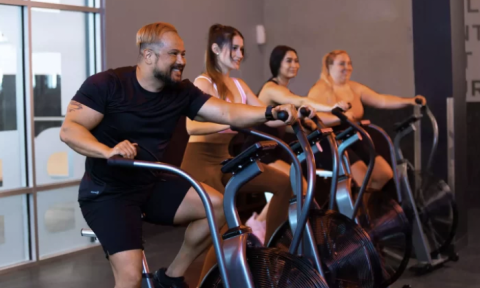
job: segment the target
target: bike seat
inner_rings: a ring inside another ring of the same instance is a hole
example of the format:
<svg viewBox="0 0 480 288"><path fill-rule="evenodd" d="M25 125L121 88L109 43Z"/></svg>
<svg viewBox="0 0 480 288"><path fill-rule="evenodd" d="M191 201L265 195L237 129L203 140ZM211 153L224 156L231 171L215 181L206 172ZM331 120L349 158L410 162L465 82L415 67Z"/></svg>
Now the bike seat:
<svg viewBox="0 0 480 288"><path fill-rule="evenodd" d="M236 173L245 168L259 159L264 155L266 151L271 150L276 148L278 144L273 141L261 141L257 142L243 151L237 156L231 159L227 159L222 162L223 165L221 169L222 173Z"/></svg>

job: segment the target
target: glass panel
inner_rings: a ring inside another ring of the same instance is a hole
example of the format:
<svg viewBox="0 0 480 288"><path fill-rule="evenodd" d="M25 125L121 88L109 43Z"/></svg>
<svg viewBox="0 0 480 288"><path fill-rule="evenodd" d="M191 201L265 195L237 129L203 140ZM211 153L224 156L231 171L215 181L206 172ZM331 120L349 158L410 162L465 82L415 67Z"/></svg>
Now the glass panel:
<svg viewBox="0 0 480 288"><path fill-rule="evenodd" d="M26 195L18 195L20 196L15 196L0 198L0 268L3 267L20 263L29 260L28 231L26 212Z"/></svg>
<svg viewBox="0 0 480 288"><path fill-rule="evenodd" d="M96 72L98 72L103 71L102 66L103 57L102 56L102 45L103 43L101 30L102 24L101 25L102 18L101 14L97 13L96 15L95 13L95 46Z"/></svg>
<svg viewBox="0 0 480 288"><path fill-rule="evenodd" d="M69 102L86 78L95 72L95 61L91 61L95 54L95 45L90 44L95 38L91 36L95 30L90 28L93 24L91 13L50 10L52 9L32 10L32 57L34 100L36 179L38 185L81 179L84 171L84 157L73 151L59 139L60 128Z"/></svg>
<svg viewBox="0 0 480 288"><path fill-rule="evenodd" d="M39 248L40 258L66 252L75 249L85 247L91 245L91 238L83 237L79 234L82 228L88 228L82 214L77 200L78 196L78 185L72 187L62 188L54 190L37 193L37 212L39 244Z"/></svg>
<svg viewBox="0 0 480 288"><path fill-rule="evenodd" d="M14 6L0 5L0 190L25 187L26 183L25 179L26 173L25 162L25 135L24 114L23 110L24 104L23 75L23 60L22 53L23 49L22 28L22 11L20 7Z"/></svg>
<svg viewBox="0 0 480 288"><path fill-rule="evenodd" d="M92 0L35 0L35 2L42 2L58 4L71 5L79 6L83 6L94 7L94 1ZM95 2L99 1L101 0L97 0Z"/></svg>

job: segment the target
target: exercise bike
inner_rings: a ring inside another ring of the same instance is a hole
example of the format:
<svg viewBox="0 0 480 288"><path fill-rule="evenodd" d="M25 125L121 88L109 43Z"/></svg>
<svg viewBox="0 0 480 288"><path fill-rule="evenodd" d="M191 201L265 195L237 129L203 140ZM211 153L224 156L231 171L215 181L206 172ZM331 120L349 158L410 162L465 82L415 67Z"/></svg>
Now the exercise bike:
<svg viewBox="0 0 480 288"><path fill-rule="evenodd" d="M235 197L238 190L242 185L262 172L258 162L265 152L275 147L277 143L265 141L257 143L233 159L225 162L221 170L225 173L235 173L227 185L224 197L224 210L229 229L223 236L223 243L220 242L212 206L207 194L198 182L185 172L171 165L159 162L154 162L126 159L119 157L108 158L108 164L112 165L148 169L154 169L173 173L184 178L190 182L201 198L205 208L209 226L218 263L204 278L200 287L250 288L257 287L301 287L324 288L328 287L321 276L306 259L277 249L263 247L255 237L251 237L251 228L241 225L235 205ZM144 253L143 255L143 275L142 287L154 288L155 286L152 280L153 276L149 271L148 264ZM88 229L81 229L81 236L96 238L94 231ZM289 116L284 112L278 112L278 119L285 121ZM298 233L303 232L299 228Z"/></svg>
<svg viewBox="0 0 480 288"><path fill-rule="evenodd" d="M413 227L413 250L417 263L409 269L419 274L427 273L449 261L458 261L459 258L452 245L458 224L458 212L453 192L443 180L438 179L432 174L431 170L438 142L438 126L434 115L427 106L421 106L421 115L413 115L395 127L394 154L398 177L398 184L401 188L402 195L405 199L403 206L408 215ZM432 126L433 134L432 146L426 168L423 172L417 172L411 162L404 158L400 145L403 138L415 131L415 125L426 113ZM417 188L412 190L412 186Z"/></svg>
<svg viewBox="0 0 480 288"><path fill-rule="evenodd" d="M230 284L231 282L227 275L226 263L224 253L221 247L221 244L213 209L210 198L202 186L187 173L176 167L165 163L126 159L120 156L115 156L108 159L107 164L114 166L118 166L131 167L143 169L152 169L169 172L177 175L187 180L194 188L200 197L205 208L206 216L211 233L213 244L218 261L221 277L224 283L226 283L225 287L233 288L238 286ZM147 260L144 252L142 252L142 288L154 288L153 274L150 272ZM95 234L90 228L83 228L81 231L81 236L97 239ZM140 215L138 216L144 218Z"/></svg>
<svg viewBox="0 0 480 288"><path fill-rule="evenodd" d="M458 261L459 258L452 245L458 224L458 212L453 192L443 180L438 179L430 172L438 143L438 126L434 116L427 106L422 106L420 110L423 115L413 115L395 126L395 137L393 143L387 133L381 128L370 123L362 126L376 131L385 139L389 149L389 157L393 167L394 179L396 190L396 197L406 215L412 229L409 243L400 242L393 239L385 239L381 250L386 262L394 262L399 260L402 271L406 269L411 256L416 257L417 263L408 269L420 275L427 273L449 261ZM401 141L415 130L415 123L422 119L426 113L432 126L433 134L432 144L426 168L423 172L416 171L411 162L404 158L400 145ZM369 206L380 207L381 212L372 213L370 217L373 221L381 215L395 210L395 205L391 206L388 191L385 191L379 199L373 199ZM419 106L422 102L416 98L416 102ZM411 186L416 187L414 192Z"/></svg>
<svg viewBox="0 0 480 288"><path fill-rule="evenodd" d="M304 250L296 252L302 254L316 264L317 269L323 272L329 287L378 287L382 281L382 270L381 261L367 233L346 216L332 210L327 211L321 210L315 200L311 199L315 185L315 160L312 149L318 148L311 144L331 135L332 129L316 130L307 137L295 129L301 127L293 127L299 142L293 143L291 147L279 139L267 134L251 129L242 129L242 132L265 139L276 141L292 158L292 166L290 174L293 183L298 184L292 188L297 197L292 199L289 211L289 220L277 229L268 243L268 247L277 247L283 250L294 250L299 241L294 234L303 222L308 219L303 241ZM302 211L302 193L298 186L299 180L293 181L299 178L297 166L299 162L306 162L307 172L308 189L305 202L310 204L306 204ZM321 263L319 268L317 263Z"/></svg>
<svg viewBox="0 0 480 288"><path fill-rule="evenodd" d="M348 162L348 157L345 153L346 148L359 140L359 132L370 148L371 158L373 158L374 147L368 134L359 125L347 120L339 108L331 112L350 125L350 128L337 135L329 134L328 139L331 147L333 160L333 167L332 171L326 171L321 169L317 169L316 174L322 177L331 177L332 181L329 205L329 210L333 210L337 206L340 212L356 222L360 223L359 217L356 217L361 204L362 194L365 191L366 185L373 169L373 160L370 161L366 176L355 203L353 201L353 197L351 189L351 180ZM385 254L380 244L387 243L393 239L401 242L408 249L410 241L410 226L400 206L395 203L390 203L390 207L396 208L388 210L389 214L385 215L373 224L373 229L365 227L370 237L377 249L379 254L382 255L383 280L381 285L376 282L375 287L386 287L396 281L404 271L408 263L409 251L405 252L399 265L392 265L385 261ZM312 149L316 153L321 153L319 143L318 132L315 131L309 135L309 139ZM305 157L303 152L298 145L291 146L298 154L298 158L303 160ZM313 118L319 127L324 125L318 118ZM289 243L290 237L285 235L283 242ZM363 121L362 125L368 124L368 121ZM337 147L337 141L342 143ZM277 241L274 245L279 245Z"/></svg>
<svg viewBox="0 0 480 288"><path fill-rule="evenodd" d="M394 194L391 198L383 202L380 207L375 203L362 203L369 207L373 206L378 209L371 209L367 212L365 207L361 207L358 200L362 197L361 193L368 182L364 181L357 196L357 202L353 205L354 194L352 190L351 176L348 157L345 153L346 149L358 140L364 141L369 150L369 164L374 163L375 147L371 138L365 129L370 128L380 132L386 139L390 146L391 151L393 151L390 138L380 127L371 124L369 120L363 120L355 123L346 118L337 108L331 112L341 119L342 123L347 123L350 127L336 135L329 143L332 151L338 151L339 159L343 160L339 168L337 195L335 199L331 198L330 203L331 209L334 201L341 213L347 215L357 215L358 209L363 208L362 218L355 219L368 233L382 258L384 270L384 280L382 286L386 287L397 281L407 268L412 250L412 237L411 226L407 216L402 208L403 198L398 183L396 183ZM384 191L371 195L370 199L377 197L383 199ZM369 165L366 177L370 177L373 166ZM394 180L398 179L394 166Z"/></svg>
<svg viewBox="0 0 480 288"><path fill-rule="evenodd" d="M260 141L251 146L234 158L223 162L222 172L234 174L226 186L224 197L224 209L228 230L223 236L223 248L225 255L227 270L234 287L250 288L257 287L328 287L322 276L322 270L317 270L313 267L319 263L309 262L307 258L299 256L296 252L297 248L293 247L289 252L281 249L264 247L251 232L252 228L242 225L236 209L235 201L238 190L247 182L262 173L262 169L258 161L265 152L274 149L278 143L274 141ZM224 287L219 275L218 266L213 266L199 285L203 288L212 287ZM308 227L308 220L299 221L299 227L294 234L299 244L305 227ZM300 165L297 166L299 178L296 183L302 188L301 173ZM292 125L294 129L300 125L298 121ZM231 130L247 130L232 127ZM305 206L310 206L307 199ZM279 120L283 117L279 114Z"/></svg>

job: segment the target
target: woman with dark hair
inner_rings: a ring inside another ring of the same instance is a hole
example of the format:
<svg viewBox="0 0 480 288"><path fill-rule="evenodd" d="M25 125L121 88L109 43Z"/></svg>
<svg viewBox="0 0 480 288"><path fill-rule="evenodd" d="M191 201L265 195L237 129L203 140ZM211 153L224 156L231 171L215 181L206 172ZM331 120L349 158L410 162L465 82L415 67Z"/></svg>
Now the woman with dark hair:
<svg viewBox="0 0 480 288"><path fill-rule="evenodd" d="M264 84L258 95L258 99L267 105L277 106L275 105L292 104L298 108L304 105L308 105L312 107L318 112L329 112L336 107L340 107L345 110L348 110L348 104L344 101L339 101L328 105L304 96L299 96L291 92L287 87L291 79L295 78L300 67L298 56L296 50L290 47L283 45L275 47L271 52L269 64L272 75L270 79Z"/></svg>
<svg viewBox="0 0 480 288"><path fill-rule="evenodd" d="M317 112L329 112L334 108L338 106L345 110L348 110L348 103L341 101L332 105L326 105L307 97L299 96L291 92L288 88L289 81L296 77L300 66L298 56L296 50L288 46L282 45L278 45L272 51L270 57L269 65L272 76L263 86L259 92L258 96L259 100L268 105L274 106L284 104L292 104L298 107L304 105L308 105L316 109ZM289 176L291 159L282 149L277 148L274 152L267 156L262 158L262 162L281 171ZM255 222L263 223L269 210L269 194L266 192L267 204L258 216L255 214L248 220L247 225L251 224L254 228L258 226ZM261 125L256 129L282 139L287 138L285 132L285 127L277 127L277 128ZM262 139L250 135L243 143L242 150ZM306 180L303 185L306 187Z"/></svg>

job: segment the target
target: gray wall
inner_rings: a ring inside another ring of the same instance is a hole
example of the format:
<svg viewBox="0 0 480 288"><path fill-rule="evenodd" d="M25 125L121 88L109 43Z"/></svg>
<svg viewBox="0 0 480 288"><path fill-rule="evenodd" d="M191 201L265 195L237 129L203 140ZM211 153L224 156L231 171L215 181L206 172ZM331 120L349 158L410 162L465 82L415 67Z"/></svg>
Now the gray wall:
<svg viewBox="0 0 480 288"><path fill-rule="evenodd" d="M239 29L245 37L247 57L239 74L255 92L270 75L268 67L268 56L275 45L284 44L294 47L299 53L301 64L299 75L292 83L291 87L297 94L305 95L320 73L321 58L327 52L333 49L343 49L349 52L354 62L355 69L352 78L368 85L380 92L390 93L407 96L412 96L414 92L413 77L413 56L411 2L402 0L387 1L379 0L350 1L344 0L332 1L304 0L301 5L293 5L289 0L263 0L226 1L218 0L192 1L185 0L169 1L146 0L140 5L132 1L106 0L107 11L106 18L106 63L108 68L134 64L136 60L135 34L139 28L148 23L159 21L169 22L176 26L185 42L187 53L187 65L184 75L185 79L196 77L203 69L208 28L215 23L231 25ZM266 28L267 44L259 47L256 43L256 24L264 24ZM348 1L349 9L344 8Z"/></svg>
<svg viewBox="0 0 480 288"><path fill-rule="evenodd" d="M359 1L339 0L333 1L303 0L301 5L295 5L289 0L264 0L264 18L267 42L265 46L264 70L264 80L271 76L268 65L269 55L274 47L281 44L290 46L297 50L300 61L299 75L291 82L290 88L295 94L306 95L314 83L318 80L323 56L330 51L336 49L346 50L351 56L354 68L352 79L368 86L378 92L407 97L414 97L414 74L412 20L412 2L403 0L365 0ZM414 110L410 108L397 111L381 110L365 107L365 118L381 126L393 137L394 123L404 121ZM405 157L414 163L414 138L412 134L402 142ZM372 131L369 131L376 145L377 152L384 157L388 156L387 144L379 145L383 138Z"/></svg>
<svg viewBox="0 0 480 288"><path fill-rule="evenodd" d="M192 80L203 71L208 28L213 24L218 22L236 27L244 34L247 58L243 64L240 72L233 75L242 77L255 93L270 75L268 65L269 55L274 46L281 44L289 45L298 50L301 66L298 77L292 81L291 88L296 94L305 95L319 77L322 56L332 49L344 49L350 53L354 63L354 72L352 78L369 86L379 92L407 96L414 96L414 79L411 1L399 0L370 0L356 1L340 0L334 1L302 0L302 5L295 5L289 0L260 0L228 1L216 0L194 1L183 0L169 1L144 0L140 6L133 1L106 0L106 68L135 64L138 52L135 43L135 36L138 29L146 24L158 21L170 22L176 26L185 42L187 53L187 65L183 76ZM384 123L387 132L392 132L393 123L400 121L408 115L412 110L400 112L373 111L366 109L366 117L377 123ZM267 44L260 46L256 44L256 25L265 24ZM406 141L406 156L413 161L413 138Z"/></svg>
<svg viewBox="0 0 480 288"><path fill-rule="evenodd" d="M348 51L354 63L354 70L352 79L365 84L380 92L396 94L404 96L412 96L414 92L413 54L411 1L399 0L364 0L360 1L340 0L332 1L304 0L301 5L295 5L289 0L264 0L264 21L266 29L267 43L265 49L267 56L264 60L264 78L270 77L268 65L268 55L275 46L281 44L288 45L296 49L299 55L301 68L297 77L291 84L291 90L300 95L306 95L309 89L315 83L320 73L322 56L333 49L342 49Z"/></svg>
<svg viewBox="0 0 480 288"><path fill-rule="evenodd" d="M192 80L203 71L204 63L204 55L206 47L208 30L210 26L216 23L233 26L241 31L245 38L245 45L247 56L246 61L242 64L241 71L232 75L240 76L255 91L259 88L263 80L262 70L263 56L256 42L255 26L263 22L263 2L256 0L228 1L218 0L190 1L186 0L164 1L155 0L133 1L106 0L106 67L111 68L135 64L137 59L138 51L135 45L135 36L138 29L147 24L154 22L169 22L176 27L184 41L187 52L187 64L183 77Z"/></svg>

